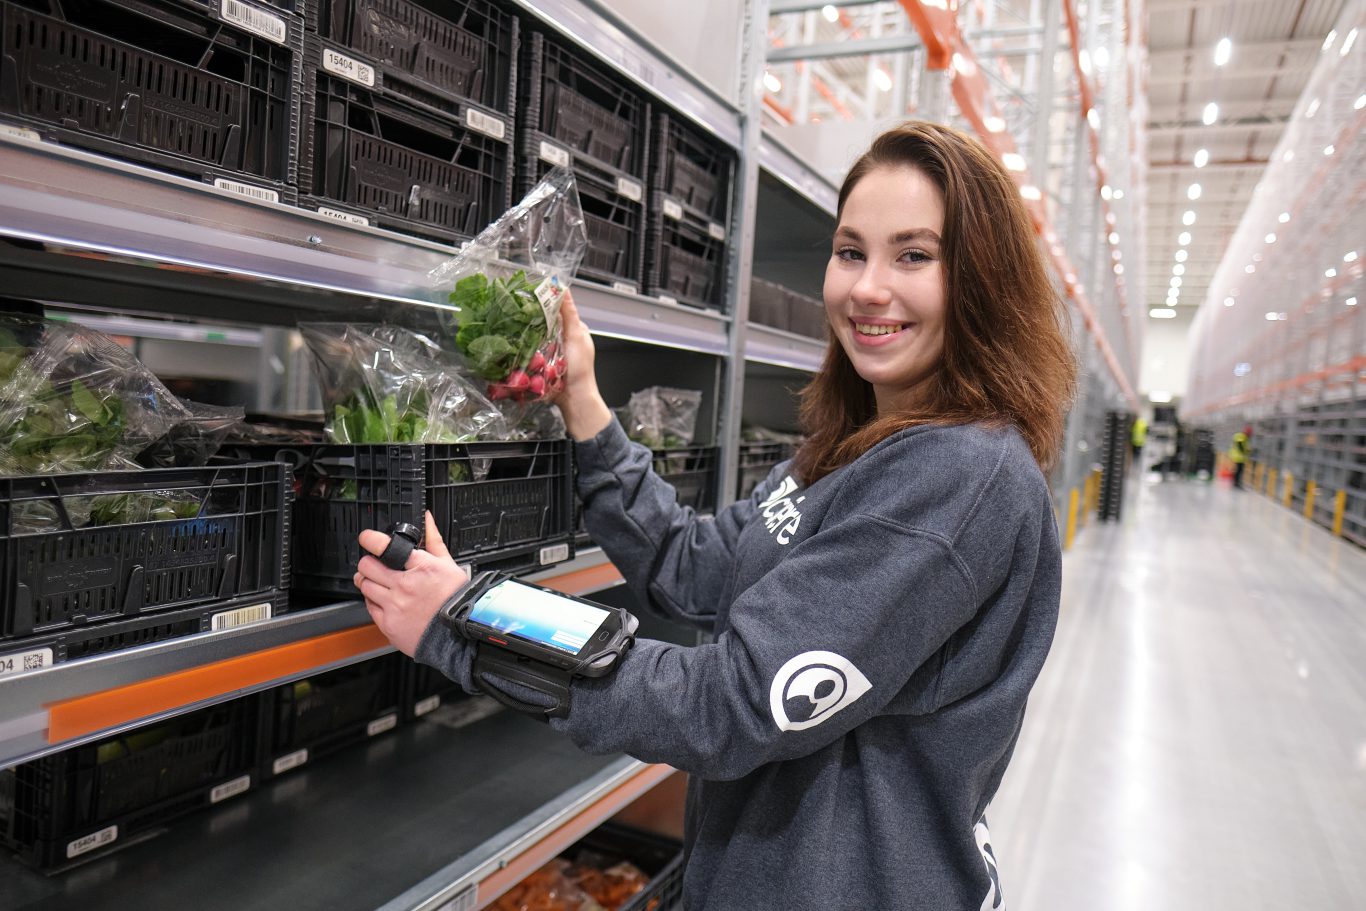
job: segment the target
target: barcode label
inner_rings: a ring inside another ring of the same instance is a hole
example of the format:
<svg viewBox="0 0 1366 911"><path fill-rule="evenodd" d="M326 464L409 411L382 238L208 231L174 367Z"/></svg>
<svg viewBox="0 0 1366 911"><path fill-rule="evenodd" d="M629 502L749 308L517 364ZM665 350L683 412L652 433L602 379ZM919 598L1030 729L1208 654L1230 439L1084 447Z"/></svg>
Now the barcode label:
<svg viewBox="0 0 1366 911"><path fill-rule="evenodd" d="M632 283L617 281L613 281L611 287L615 290L620 292L634 294L638 293L638 286Z"/></svg>
<svg viewBox="0 0 1366 911"><path fill-rule="evenodd" d="M275 760L272 767L275 774L279 774L304 764L308 761L308 751L306 748L285 755L280 757Z"/></svg>
<svg viewBox="0 0 1366 911"><path fill-rule="evenodd" d="M318 213L333 219L356 225L365 226L369 226L370 222L367 218L351 213L324 207L319 207Z"/></svg>
<svg viewBox="0 0 1366 911"><path fill-rule="evenodd" d="M683 211L682 207L678 202L668 199L663 200L663 215L674 220L681 220L683 216Z"/></svg>
<svg viewBox="0 0 1366 911"><path fill-rule="evenodd" d="M440 707L441 703L441 696L435 695L421 700L414 704L414 716L422 716L431 712Z"/></svg>
<svg viewBox="0 0 1366 911"><path fill-rule="evenodd" d="M216 632L266 620L272 617L272 607L270 603L264 603L214 614L211 619L211 630Z"/></svg>
<svg viewBox="0 0 1366 911"><path fill-rule="evenodd" d="M247 30L280 44L286 44L287 30L285 20L236 0L223 0L221 10L224 19Z"/></svg>
<svg viewBox="0 0 1366 911"><path fill-rule="evenodd" d="M539 158L553 165L565 167L569 167L572 160L568 151L542 140L539 145Z"/></svg>
<svg viewBox="0 0 1366 911"><path fill-rule="evenodd" d="M217 188L262 201L277 203L280 201L279 192L221 178L216 178L213 185Z"/></svg>
<svg viewBox="0 0 1366 911"><path fill-rule="evenodd" d="M641 184L635 181L620 177L617 180L617 189L619 194L633 201L638 202L643 198L643 188Z"/></svg>
<svg viewBox="0 0 1366 911"><path fill-rule="evenodd" d="M54 663L54 654L52 648L43 648L33 650L0 655L0 677L8 676L49 667Z"/></svg>
<svg viewBox="0 0 1366 911"><path fill-rule="evenodd" d="M41 141L41 135L32 130L24 128L0 124L0 135L32 141Z"/></svg>
<svg viewBox="0 0 1366 911"><path fill-rule="evenodd" d="M471 562L457 564L459 569L467 576L472 576L473 572L473 563Z"/></svg>
<svg viewBox="0 0 1366 911"><path fill-rule="evenodd" d="M473 109L466 109L466 122L469 127L497 139L501 140L505 137L506 125L502 120Z"/></svg>
<svg viewBox="0 0 1366 911"><path fill-rule="evenodd" d="M726 237L725 229L719 224L713 222L708 224L708 234L714 239L720 241L724 241Z"/></svg>
<svg viewBox="0 0 1366 911"><path fill-rule="evenodd" d="M569 544L559 544L541 548L539 552L539 557L540 565L545 565L553 563L561 562L569 558Z"/></svg>
<svg viewBox="0 0 1366 911"><path fill-rule="evenodd" d="M70 859L109 844L116 840L118 836L118 825L112 825L106 828L73 841L68 844L65 856Z"/></svg>
<svg viewBox="0 0 1366 911"><path fill-rule="evenodd" d="M214 804L245 792L250 789L251 781L250 775L246 775L222 784L212 789L210 793L210 803Z"/></svg>
<svg viewBox="0 0 1366 911"><path fill-rule="evenodd" d="M675 305L678 303L677 299L671 296L661 294L656 296L658 300L663 303Z"/></svg>
<svg viewBox="0 0 1366 911"><path fill-rule="evenodd" d="M395 712L372 721L367 726L367 736L373 737L381 733L391 730L397 726L398 717Z"/></svg>
<svg viewBox="0 0 1366 911"><path fill-rule="evenodd" d="M370 65L346 56L329 48L323 48L322 63L324 69L341 77L372 88L375 86L375 69Z"/></svg>
<svg viewBox="0 0 1366 911"><path fill-rule="evenodd" d="M478 905L478 897L477 884L471 884L455 896L435 909L435 911L473 911Z"/></svg>

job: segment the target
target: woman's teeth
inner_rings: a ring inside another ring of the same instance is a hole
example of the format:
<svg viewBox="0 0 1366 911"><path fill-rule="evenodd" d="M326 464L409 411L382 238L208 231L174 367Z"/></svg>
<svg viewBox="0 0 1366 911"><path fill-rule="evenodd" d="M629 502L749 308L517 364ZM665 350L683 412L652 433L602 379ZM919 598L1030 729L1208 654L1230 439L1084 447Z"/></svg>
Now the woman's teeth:
<svg viewBox="0 0 1366 911"><path fill-rule="evenodd" d="M871 336L878 336L890 334L900 331L905 328L905 324L895 325L868 325L855 323L855 329L859 334Z"/></svg>

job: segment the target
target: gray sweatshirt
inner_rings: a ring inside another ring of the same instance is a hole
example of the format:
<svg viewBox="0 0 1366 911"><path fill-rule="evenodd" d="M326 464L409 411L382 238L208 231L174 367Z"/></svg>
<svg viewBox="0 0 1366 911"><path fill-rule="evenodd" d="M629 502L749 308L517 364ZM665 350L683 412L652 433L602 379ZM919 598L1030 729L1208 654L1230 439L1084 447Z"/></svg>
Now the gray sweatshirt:
<svg viewBox="0 0 1366 911"><path fill-rule="evenodd" d="M689 772L685 904L689 911L1004 909L985 817L1019 733L1028 694L1049 649L1060 603L1060 549L1046 481L1017 431L979 426L913 428L890 437L844 468L805 488L781 464L751 497L705 519L678 505L672 489L650 470L650 451L629 441L615 422L593 440L578 444L579 484L588 529L642 600L657 612L713 632L716 641L692 648L645 640L607 678L575 680L568 719L551 722L589 752L622 752ZM417 656L469 684L467 650L429 629Z"/></svg>

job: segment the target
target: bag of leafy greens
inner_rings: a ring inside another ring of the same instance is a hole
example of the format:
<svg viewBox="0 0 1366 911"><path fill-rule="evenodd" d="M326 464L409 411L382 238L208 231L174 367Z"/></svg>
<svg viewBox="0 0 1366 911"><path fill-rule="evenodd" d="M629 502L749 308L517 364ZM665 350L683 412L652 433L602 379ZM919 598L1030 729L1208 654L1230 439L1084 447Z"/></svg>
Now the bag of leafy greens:
<svg viewBox="0 0 1366 911"><path fill-rule="evenodd" d="M451 443L502 437L503 417L427 336L393 325L306 323L299 328L313 357L326 412L326 432L331 442L352 444L392 442Z"/></svg>
<svg viewBox="0 0 1366 911"><path fill-rule="evenodd" d="M568 168L556 167L521 200L451 259L430 273L433 286L449 292L449 301L455 309L445 330L453 335L453 345L475 375L487 383L486 394L491 401L508 400L518 404L539 402L563 386L565 367L559 311L563 292L569 288L588 244L574 177Z"/></svg>

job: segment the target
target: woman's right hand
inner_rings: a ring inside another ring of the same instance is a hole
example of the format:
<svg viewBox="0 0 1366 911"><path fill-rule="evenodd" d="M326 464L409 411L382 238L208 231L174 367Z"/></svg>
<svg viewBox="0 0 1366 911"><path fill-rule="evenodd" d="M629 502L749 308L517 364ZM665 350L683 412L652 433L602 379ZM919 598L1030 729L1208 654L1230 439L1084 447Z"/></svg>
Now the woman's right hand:
<svg viewBox="0 0 1366 911"><path fill-rule="evenodd" d="M595 360L595 346L589 331L580 318L571 293L565 292L560 311L562 325L565 363L565 384L561 391L553 396L552 401L560 407L570 437L580 441L593 438L611 423L612 415L598 389L594 368Z"/></svg>

